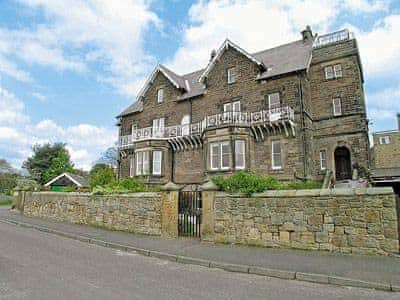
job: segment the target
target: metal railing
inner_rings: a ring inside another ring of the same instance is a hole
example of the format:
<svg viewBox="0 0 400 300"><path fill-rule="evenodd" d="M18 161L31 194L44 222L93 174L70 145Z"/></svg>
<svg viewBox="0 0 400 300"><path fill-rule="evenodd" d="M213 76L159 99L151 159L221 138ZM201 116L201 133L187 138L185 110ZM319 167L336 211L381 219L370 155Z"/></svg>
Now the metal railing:
<svg viewBox="0 0 400 300"><path fill-rule="evenodd" d="M255 112L225 112L208 116L205 117L202 121L195 123L158 128L148 127L134 130L131 135L121 136L119 139L119 147L125 147L133 145L135 142L148 139L167 139L188 136L200 135L206 128L216 128L229 125L248 126L276 122L286 120L294 121L294 110L288 106L278 107L268 110L263 110Z"/></svg>
<svg viewBox="0 0 400 300"><path fill-rule="evenodd" d="M337 43L343 41L349 40L354 38L354 34L350 32L349 31L348 29L345 29L331 33L319 36L316 40L313 47L316 48L322 47L331 44Z"/></svg>

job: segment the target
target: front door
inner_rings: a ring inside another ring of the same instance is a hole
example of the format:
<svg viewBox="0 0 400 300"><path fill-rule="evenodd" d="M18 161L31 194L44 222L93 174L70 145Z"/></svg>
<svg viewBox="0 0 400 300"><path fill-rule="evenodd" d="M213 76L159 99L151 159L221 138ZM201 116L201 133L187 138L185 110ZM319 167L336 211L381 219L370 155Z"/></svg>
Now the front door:
<svg viewBox="0 0 400 300"><path fill-rule="evenodd" d="M350 151L345 147L337 147L334 153L335 159L336 180L340 180L351 179L352 175L351 172L351 168Z"/></svg>

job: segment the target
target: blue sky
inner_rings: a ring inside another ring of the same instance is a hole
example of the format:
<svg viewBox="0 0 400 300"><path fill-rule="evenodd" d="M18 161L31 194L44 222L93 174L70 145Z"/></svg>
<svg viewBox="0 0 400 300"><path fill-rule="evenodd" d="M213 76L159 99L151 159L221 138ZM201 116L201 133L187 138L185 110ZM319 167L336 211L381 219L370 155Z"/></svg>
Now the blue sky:
<svg viewBox="0 0 400 300"><path fill-rule="evenodd" d="M32 144L59 141L66 142L76 167L88 169L104 150L116 141L117 133L114 116L134 101L136 94L156 64L162 62L178 73L190 72L206 65L211 49L217 48L227 37L251 53L299 39L301 30L308 24L320 34L347 28L354 32L359 44L366 82L365 87L371 131L396 129L395 115L400 108L400 1L336 0L325 1L299 0L261 1L197 1L81 0L71 1L35 0L0 0L0 158L5 158L18 168L30 153Z"/></svg>

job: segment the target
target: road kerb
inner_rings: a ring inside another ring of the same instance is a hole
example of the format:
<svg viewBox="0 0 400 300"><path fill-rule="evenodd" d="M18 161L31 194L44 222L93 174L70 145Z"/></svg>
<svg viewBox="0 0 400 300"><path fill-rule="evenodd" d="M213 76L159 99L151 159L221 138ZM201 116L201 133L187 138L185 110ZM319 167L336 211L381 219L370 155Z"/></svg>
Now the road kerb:
<svg viewBox="0 0 400 300"><path fill-rule="evenodd" d="M390 284L370 282L355 279L333 276L292 271L265 268L252 266L224 263L183 256L180 256L162 252L148 250L144 249L96 239L85 236L64 232L41 226L13 220L0 218L0 222L11 225L34 229L40 231L53 234L83 242L120 250L130 252L135 252L141 255L154 257L161 259L180 263L198 265L212 268L216 268L231 272L236 272L270 277L274 277L282 279L297 279L295 280L317 283L366 288L379 290L396 292L400 292L400 286Z"/></svg>

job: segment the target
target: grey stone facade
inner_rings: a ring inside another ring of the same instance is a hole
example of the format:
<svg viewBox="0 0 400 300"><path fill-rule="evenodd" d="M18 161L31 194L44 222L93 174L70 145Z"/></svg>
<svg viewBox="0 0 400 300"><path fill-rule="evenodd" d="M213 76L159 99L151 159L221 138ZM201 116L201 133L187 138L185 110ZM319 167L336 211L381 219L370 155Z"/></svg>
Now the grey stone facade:
<svg viewBox="0 0 400 300"><path fill-rule="evenodd" d="M224 104L239 100L241 104L241 112L254 112L271 109L268 105L268 94L279 93L280 107L290 107L294 113L289 122L268 122L255 126L239 124L223 124L215 128L204 128L197 138L160 138L154 137L120 146L120 166L119 173L120 177L136 176L134 158L138 151L149 150L150 157L153 149L163 150L162 175L158 176L151 175L152 160L149 161L150 167L149 174L144 176L147 183L163 183L170 181L181 183L199 183L216 174L230 174L235 171L234 161L235 153L234 140L239 139L245 140L245 169L264 175L271 175L283 180L292 180L296 177L309 178L321 181L328 169L339 179L350 178L354 166L364 168L369 168L369 152L368 129L364 98L362 69L356 40L350 37L334 42L316 46L316 39L307 34L302 40L251 55L228 43L217 53L218 57L211 60L205 80L199 83L203 70L181 76L171 72L158 71L147 85L145 91L140 97L140 109L126 111L119 116L120 132L121 138L129 138L133 134L132 125L136 124L139 129L152 126L153 119L164 118L165 127L180 125L184 116L189 114L191 123L203 122L209 116L223 112ZM230 167L222 171L210 170L210 145L217 141L229 141L232 149L230 153ZM280 141L282 167L278 169L272 167L272 141ZM325 79L325 67L341 64L341 77ZM333 114L333 98L339 98L341 103L341 115ZM235 67L235 83L228 83L227 70ZM306 53L297 60L304 59L303 67L297 66L298 62L291 58L297 52ZM157 92L161 87L164 91L164 99L162 103L157 103ZM321 161L321 150L324 154L323 168ZM258 64L258 60L262 60L264 69ZM185 91L176 84L188 87Z"/></svg>

